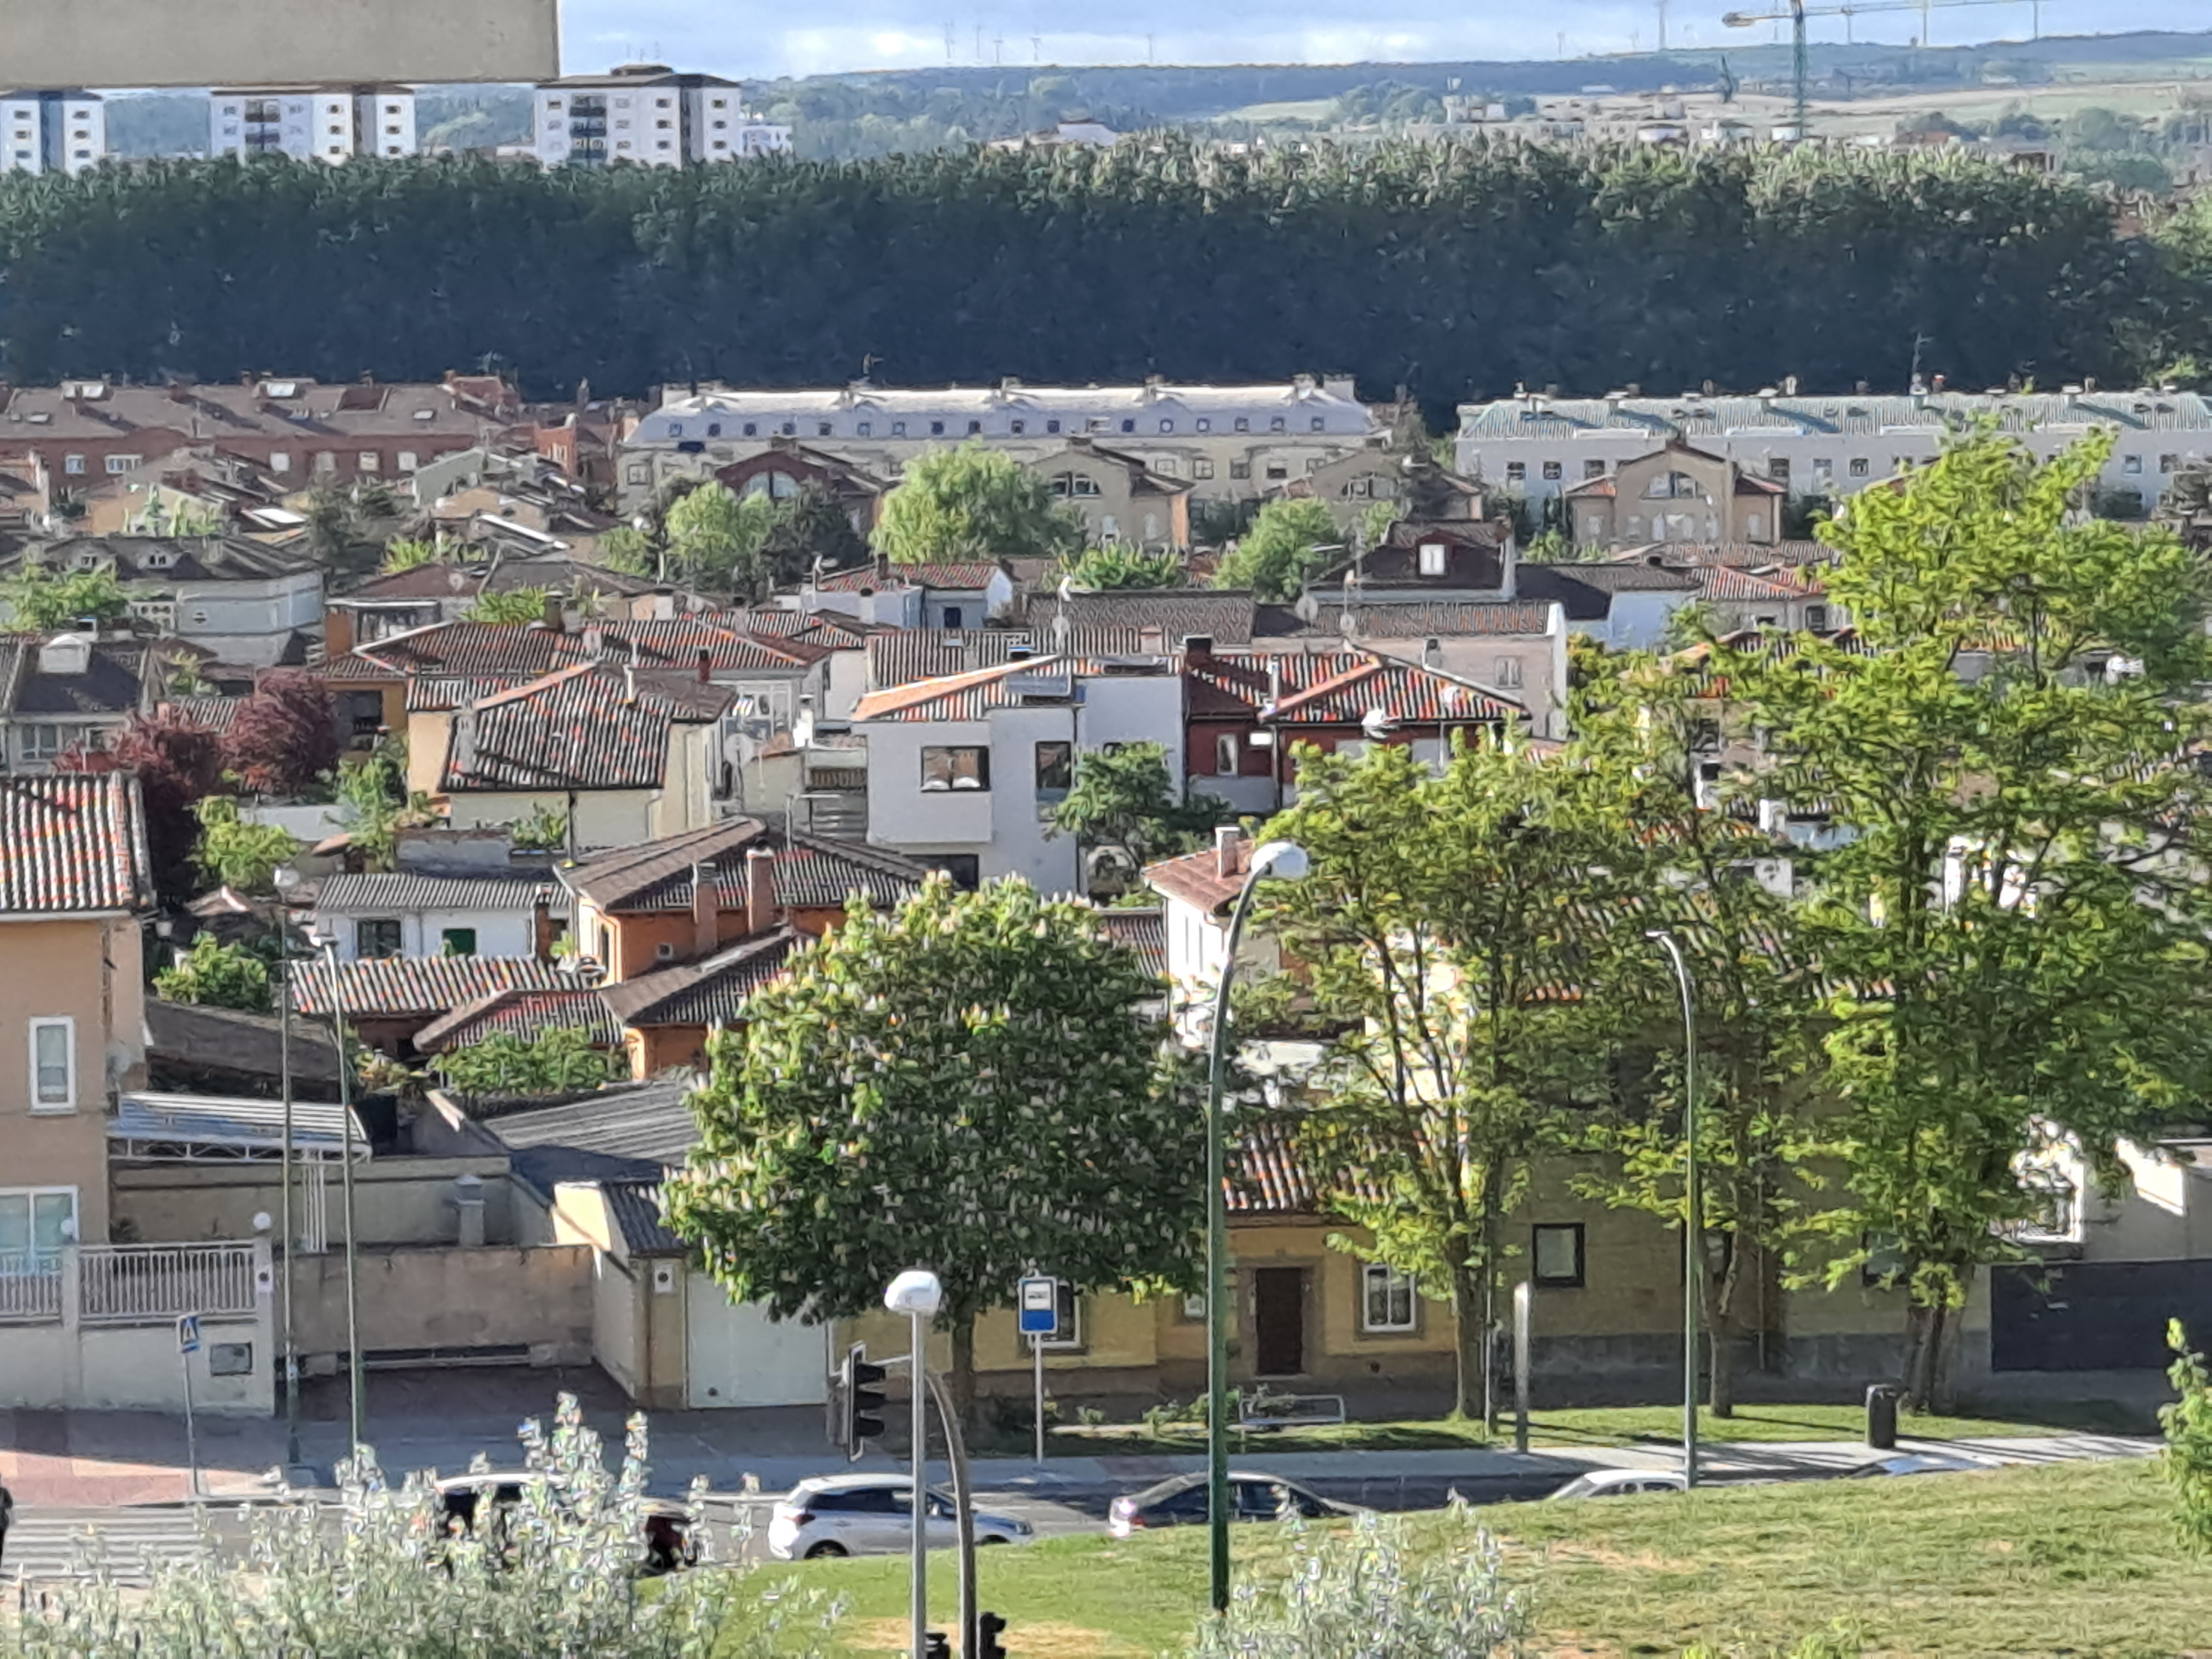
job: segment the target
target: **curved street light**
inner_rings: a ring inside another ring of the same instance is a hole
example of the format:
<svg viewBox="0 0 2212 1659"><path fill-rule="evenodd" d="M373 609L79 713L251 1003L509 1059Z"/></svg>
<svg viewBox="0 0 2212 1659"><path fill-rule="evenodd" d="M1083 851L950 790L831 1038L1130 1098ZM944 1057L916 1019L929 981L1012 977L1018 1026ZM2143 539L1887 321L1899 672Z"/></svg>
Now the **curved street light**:
<svg viewBox="0 0 2212 1659"><path fill-rule="evenodd" d="M1644 937L1660 945L1668 957L1679 986L1684 1028L1684 1128L1686 1158L1686 1188L1683 1423L1683 1452L1686 1487L1694 1489L1698 1476L1698 1416L1700 1311L1705 1264L1695 1106L1695 1032L1693 994L1683 953L1674 934L1664 928L1648 929Z"/></svg>

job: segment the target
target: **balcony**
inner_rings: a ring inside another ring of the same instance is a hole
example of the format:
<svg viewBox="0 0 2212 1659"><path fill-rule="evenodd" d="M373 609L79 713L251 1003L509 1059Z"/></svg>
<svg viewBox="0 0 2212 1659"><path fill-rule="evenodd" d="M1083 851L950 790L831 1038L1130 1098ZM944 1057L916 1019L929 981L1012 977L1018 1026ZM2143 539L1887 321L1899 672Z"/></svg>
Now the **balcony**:
<svg viewBox="0 0 2212 1659"><path fill-rule="evenodd" d="M63 1323L74 1308L75 1322L86 1325L167 1324L186 1314L216 1317L252 1316L258 1310L260 1267L254 1242L186 1245L88 1246L76 1249L0 1251L0 1323Z"/></svg>
<svg viewBox="0 0 2212 1659"><path fill-rule="evenodd" d="M0 1322L52 1322L61 1317L61 1258L58 1252L30 1250L0 1251Z"/></svg>

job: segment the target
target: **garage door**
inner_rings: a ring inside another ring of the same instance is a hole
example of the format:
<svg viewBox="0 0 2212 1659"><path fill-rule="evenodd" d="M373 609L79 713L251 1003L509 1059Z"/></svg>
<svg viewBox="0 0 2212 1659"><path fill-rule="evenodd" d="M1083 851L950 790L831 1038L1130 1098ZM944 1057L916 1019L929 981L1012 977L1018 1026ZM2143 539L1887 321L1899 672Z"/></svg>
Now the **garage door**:
<svg viewBox="0 0 2212 1659"><path fill-rule="evenodd" d="M823 1328L793 1321L775 1322L758 1305L733 1304L721 1287L695 1269L687 1284L687 1404L695 1408L820 1405L826 1398L826 1346Z"/></svg>

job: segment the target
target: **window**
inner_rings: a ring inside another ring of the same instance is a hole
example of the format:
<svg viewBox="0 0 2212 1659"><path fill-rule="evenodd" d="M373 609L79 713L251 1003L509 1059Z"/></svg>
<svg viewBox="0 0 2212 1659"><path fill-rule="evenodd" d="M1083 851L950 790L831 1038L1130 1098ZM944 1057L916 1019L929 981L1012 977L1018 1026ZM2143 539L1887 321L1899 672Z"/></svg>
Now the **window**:
<svg viewBox="0 0 2212 1659"><path fill-rule="evenodd" d="M1440 578L1446 574L1449 554L1447 544L1440 542L1422 543L1418 549L1418 573L1424 577Z"/></svg>
<svg viewBox="0 0 2212 1659"><path fill-rule="evenodd" d="M0 1188L0 1278L52 1271L63 1247L76 1237L77 1189L73 1187Z"/></svg>
<svg viewBox="0 0 2212 1659"><path fill-rule="evenodd" d="M817 436L825 438L832 435L832 423L826 421L817 422Z"/></svg>
<svg viewBox="0 0 2212 1659"><path fill-rule="evenodd" d="M1516 657L1504 656L1498 659L1495 665L1494 683L1498 689L1506 690L1520 689L1523 684L1522 660Z"/></svg>
<svg viewBox="0 0 2212 1659"><path fill-rule="evenodd" d="M1014 435L1023 435L1025 431L1025 422L1022 420L1014 420L1010 424L1010 431Z"/></svg>
<svg viewBox="0 0 2212 1659"><path fill-rule="evenodd" d="M787 437L795 435L795 422L789 421L783 422L779 429L781 434Z"/></svg>
<svg viewBox="0 0 2212 1659"><path fill-rule="evenodd" d="M1834 470L1832 458L1815 458L1812 464L1813 476L1816 487L1826 486L1832 483Z"/></svg>
<svg viewBox="0 0 2212 1659"><path fill-rule="evenodd" d="M2130 454L2123 458L2122 467L2124 473L2131 475L2140 475L2143 471L2143 457L2139 454Z"/></svg>
<svg viewBox="0 0 2212 1659"><path fill-rule="evenodd" d="M288 473L291 470L292 458L289 452L272 452L269 459L269 465L271 471L279 474Z"/></svg>
<svg viewBox="0 0 2212 1659"><path fill-rule="evenodd" d="M1195 479L1204 480L1211 479L1215 476L1213 461L1209 458L1198 457L1192 459L1192 477Z"/></svg>
<svg viewBox="0 0 2212 1659"><path fill-rule="evenodd" d="M1808 605L1805 614L1806 626L1809 630L1816 632L1826 632L1829 625L1828 611L1826 605Z"/></svg>
<svg viewBox="0 0 2212 1659"><path fill-rule="evenodd" d="M1557 460L1547 460L1541 463L1541 476L1544 479L1556 481L1563 478L1563 464Z"/></svg>
<svg viewBox="0 0 2212 1659"><path fill-rule="evenodd" d="M1169 434L1174 431L1174 422L1168 418L1162 418L1158 423L1158 431L1163 434Z"/></svg>
<svg viewBox="0 0 2212 1659"><path fill-rule="evenodd" d="M1035 746L1035 775L1036 797L1041 800L1059 801L1064 799L1073 786L1073 744L1066 740L1038 741Z"/></svg>
<svg viewBox="0 0 2212 1659"><path fill-rule="evenodd" d="M1056 418L1048 419L1046 425L1048 433L1056 434L1061 431L1061 422Z"/></svg>
<svg viewBox="0 0 2212 1659"><path fill-rule="evenodd" d="M1417 1295L1414 1278L1382 1264L1366 1263L1362 1271L1361 1330L1366 1333L1411 1332L1417 1328Z"/></svg>
<svg viewBox="0 0 2212 1659"><path fill-rule="evenodd" d="M625 481L631 485L647 485L651 483L651 469L649 464L631 464L625 468Z"/></svg>
<svg viewBox="0 0 2212 1659"><path fill-rule="evenodd" d="M1540 1288L1581 1288L1585 1283L1584 1228L1582 1223L1538 1224L1532 1228L1533 1281Z"/></svg>
<svg viewBox="0 0 2212 1659"><path fill-rule="evenodd" d="M1097 481L1087 476L1070 471L1054 476L1050 487L1054 495L1064 499L1075 496L1095 497L1101 494Z"/></svg>
<svg viewBox="0 0 2212 1659"><path fill-rule="evenodd" d="M1691 476L1677 471L1671 471L1654 477L1643 493L1645 499L1703 500L1703 492Z"/></svg>
<svg viewBox="0 0 2212 1659"><path fill-rule="evenodd" d="M1195 430L1200 433L1211 432L1211 422L1209 417L1196 417L1195 423Z"/></svg>
<svg viewBox="0 0 2212 1659"><path fill-rule="evenodd" d="M335 453L325 451L317 453L313 459L313 471L318 475L335 473L337 465Z"/></svg>
<svg viewBox="0 0 2212 1659"><path fill-rule="evenodd" d="M945 606L943 611L941 625L947 630L960 630L964 625L964 608L960 606Z"/></svg>
<svg viewBox="0 0 2212 1659"><path fill-rule="evenodd" d="M707 435L710 438L715 438L722 435L722 423L718 421L708 422L707 429Z"/></svg>
<svg viewBox="0 0 2212 1659"><path fill-rule="evenodd" d="M401 923L397 918L365 918L357 921L356 929L356 954L359 959L378 959L398 957L401 952Z"/></svg>
<svg viewBox="0 0 2212 1659"><path fill-rule="evenodd" d="M35 1018L29 1022L29 1036L33 1112L72 1112L76 1106L74 1045L74 1019L68 1017Z"/></svg>
<svg viewBox="0 0 2212 1659"><path fill-rule="evenodd" d="M1231 479L1249 479L1251 473L1251 465L1249 459L1243 460L1232 460L1230 465L1230 476Z"/></svg>
<svg viewBox="0 0 2212 1659"><path fill-rule="evenodd" d="M1237 433L1245 433L1249 431L1249 417L1239 416L1233 420L1233 430Z"/></svg>
<svg viewBox="0 0 2212 1659"><path fill-rule="evenodd" d="M1518 461L1510 461L1506 464L1506 476L1508 483L1523 483L1526 478L1526 463Z"/></svg>
<svg viewBox="0 0 2212 1659"><path fill-rule="evenodd" d="M963 891L975 891L980 885L980 860L975 854L935 854L924 857L921 860L927 867L943 872L951 878L957 890Z"/></svg>
<svg viewBox="0 0 2212 1659"><path fill-rule="evenodd" d="M1216 737L1215 775L1220 776L1236 775L1240 770L1241 748L1239 737L1231 733L1223 733Z"/></svg>
<svg viewBox="0 0 2212 1659"><path fill-rule="evenodd" d="M1082 1346L1081 1301L1070 1281L1060 1279L1058 1283L1058 1332L1054 1337L1041 1340L1038 1345L1046 1349L1075 1349Z"/></svg>
<svg viewBox="0 0 2212 1659"><path fill-rule="evenodd" d="M139 465L141 458L136 455L112 454L105 458L104 465L106 471L111 475L119 475Z"/></svg>
<svg viewBox="0 0 2212 1659"><path fill-rule="evenodd" d="M945 422L941 420L933 420L930 423L930 432L933 436L943 436L945 430Z"/></svg>
<svg viewBox="0 0 2212 1659"><path fill-rule="evenodd" d="M1869 476L1869 463L1867 458L1862 457L1851 458L1849 463L1849 477L1863 478Z"/></svg>
<svg viewBox="0 0 2212 1659"><path fill-rule="evenodd" d="M477 953L477 931L472 927L453 927L441 930L441 954L447 957L473 957Z"/></svg>
<svg viewBox="0 0 2212 1659"><path fill-rule="evenodd" d="M1312 417L1310 422L1310 430L1318 433L1325 430L1325 417L1316 416Z"/></svg>
<svg viewBox="0 0 2212 1659"><path fill-rule="evenodd" d="M357 453L357 469L365 473L377 473L380 469L380 457L379 452L366 451Z"/></svg>
<svg viewBox="0 0 2212 1659"><path fill-rule="evenodd" d="M902 421L893 422L892 434L896 437L903 437L907 435L907 423Z"/></svg>
<svg viewBox="0 0 2212 1659"><path fill-rule="evenodd" d="M1135 428L1135 422L1133 418L1124 418L1120 423L1120 430L1125 434L1133 434Z"/></svg>
<svg viewBox="0 0 2212 1659"><path fill-rule="evenodd" d="M64 469L66 473L73 475L82 475L85 471L85 457L81 454L69 454L64 457Z"/></svg>
<svg viewBox="0 0 2212 1659"><path fill-rule="evenodd" d="M2161 474L2171 474L2177 471L2179 464L2178 455L2169 453L2160 455L2159 459L2159 470Z"/></svg>
<svg viewBox="0 0 2212 1659"><path fill-rule="evenodd" d="M757 436L757 422L749 422L744 423L742 428L743 435L748 438ZM866 428L863 427L864 434Z"/></svg>
<svg viewBox="0 0 2212 1659"><path fill-rule="evenodd" d="M1586 481L1602 477L1605 473L1605 462L1599 459L1586 459L1583 465L1583 477Z"/></svg>
<svg viewBox="0 0 2212 1659"><path fill-rule="evenodd" d="M1288 465L1283 460L1270 460L1266 465L1264 470L1265 477L1270 481L1279 481L1288 478Z"/></svg>
<svg viewBox="0 0 2212 1659"><path fill-rule="evenodd" d="M990 786L988 749L981 746L933 746L921 749L921 787L925 792L950 791L988 791Z"/></svg>
<svg viewBox="0 0 2212 1659"><path fill-rule="evenodd" d="M1270 418L1270 428L1272 432L1281 433L1286 431L1286 421L1285 416L1279 416Z"/></svg>
<svg viewBox="0 0 2212 1659"><path fill-rule="evenodd" d="M1791 463L1788 458L1774 457L1768 459L1768 477L1774 482L1787 483L1791 480Z"/></svg>
<svg viewBox="0 0 2212 1659"><path fill-rule="evenodd" d="M64 727L54 723L31 723L21 726L20 756L26 763L40 763L51 761L61 753L64 746Z"/></svg>

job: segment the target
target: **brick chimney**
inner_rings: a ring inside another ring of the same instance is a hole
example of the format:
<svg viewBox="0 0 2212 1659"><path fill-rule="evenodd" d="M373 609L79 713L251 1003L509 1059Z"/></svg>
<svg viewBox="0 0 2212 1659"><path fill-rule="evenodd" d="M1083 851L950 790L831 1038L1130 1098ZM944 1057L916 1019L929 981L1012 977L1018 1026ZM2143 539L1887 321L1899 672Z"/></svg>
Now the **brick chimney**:
<svg viewBox="0 0 2212 1659"><path fill-rule="evenodd" d="M748 851L745 860L746 929L749 935L763 934L775 927L778 919L775 878L777 853L769 847L755 846Z"/></svg>
<svg viewBox="0 0 2212 1659"><path fill-rule="evenodd" d="M703 685L710 683L712 663L712 653L708 647L700 647L696 653L696 676L698 683Z"/></svg>
<svg viewBox="0 0 2212 1659"><path fill-rule="evenodd" d="M691 954L696 960L711 955L719 945L719 915L720 899L717 869L712 863L696 863L692 869L693 887L692 914L694 936Z"/></svg>
<svg viewBox="0 0 2212 1659"><path fill-rule="evenodd" d="M1237 879L1243 875L1249 852L1244 830L1238 825L1223 825L1216 828L1214 846L1216 877L1224 881Z"/></svg>

